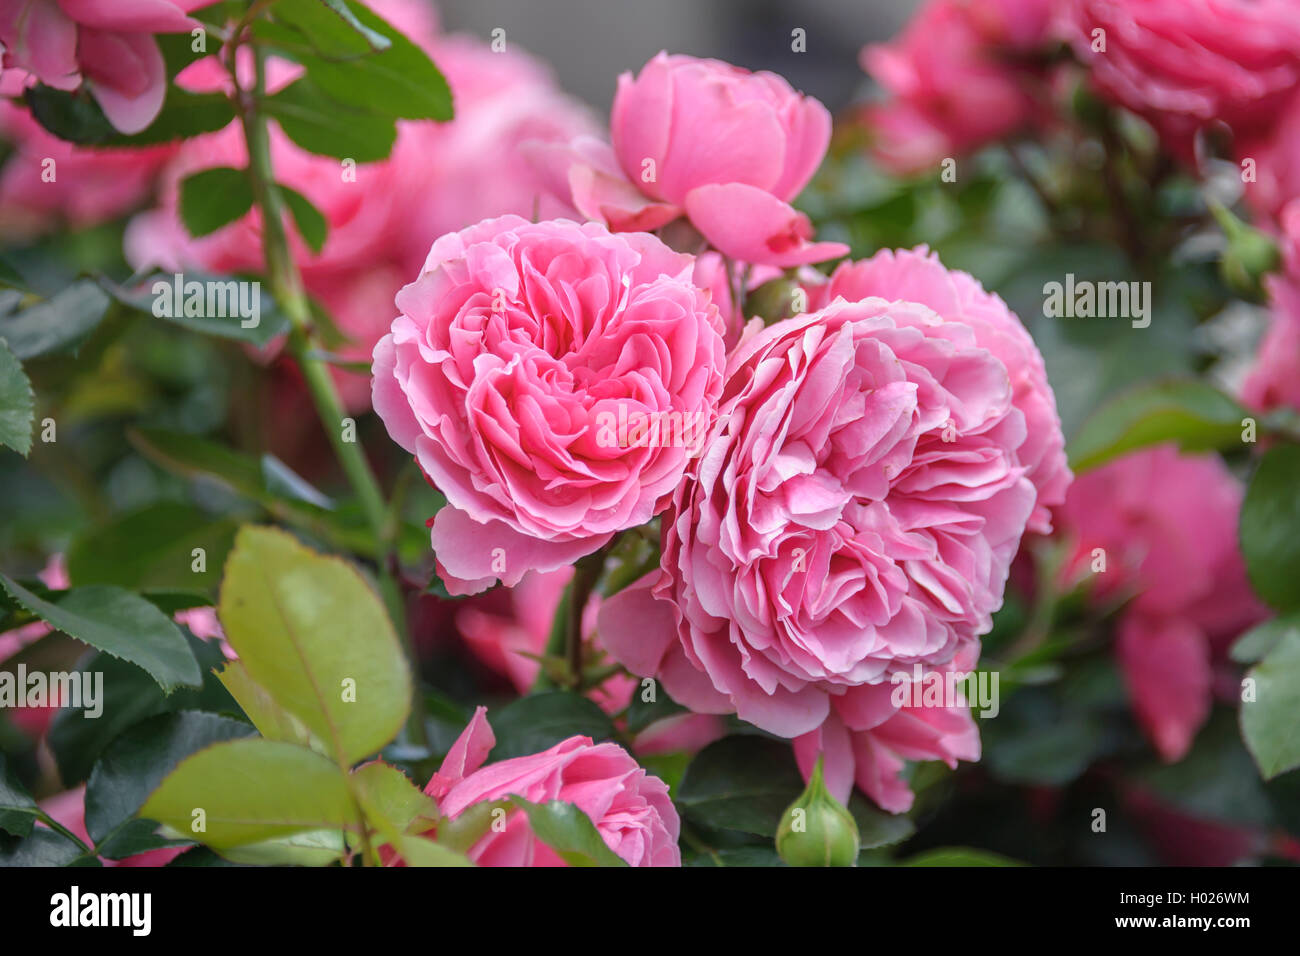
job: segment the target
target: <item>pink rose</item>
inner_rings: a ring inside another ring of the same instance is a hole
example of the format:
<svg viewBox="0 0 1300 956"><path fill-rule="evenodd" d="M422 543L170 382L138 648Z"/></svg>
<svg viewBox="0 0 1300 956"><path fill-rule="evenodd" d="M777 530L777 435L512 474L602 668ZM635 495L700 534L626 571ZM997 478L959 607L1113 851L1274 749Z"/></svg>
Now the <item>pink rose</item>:
<svg viewBox="0 0 1300 956"><path fill-rule="evenodd" d="M680 866L679 819L664 782L642 769L623 749L614 743L593 744L589 737L574 736L538 754L510 759L482 766L496 741L481 706L424 790L437 801L442 814L453 819L473 804L518 796L536 804L557 800L578 806L590 819L608 848L632 866ZM564 866L562 859L533 835L525 814L512 810L502 831L490 830L469 850L468 857L483 866Z"/></svg>
<svg viewBox="0 0 1300 956"><path fill-rule="evenodd" d="M619 231L653 230L683 215L719 252L740 261L785 267L825 260L845 254L848 247L838 243L810 243L812 223L788 204L812 178L829 145L831 118L822 103L795 92L783 78L767 72L754 73L722 62L660 52L634 78L629 72L620 76L611 116L612 147L592 137L580 138L565 147L541 148L533 156L555 193L569 200L579 213Z"/></svg>
<svg viewBox="0 0 1300 956"><path fill-rule="evenodd" d="M965 153L1010 134L1033 120L1037 109L1032 91L1036 78L1026 67L1014 64L999 45L1032 47L1043 41L1048 19L1044 3L1016 4L930 0L915 15L899 38L889 45L870 45L861 52L861 65L889 94L885 101L867 106L864 117L876 138L873 147L876 156L888 169L904 175L935 166L943 159Z"/></svg>
<svg viewBox="0 0 1300 956"><path fill-rule="evenodd" d="M1300 200L1300 91L1296 91L1274 123L1257 134L1238 137L1234 144L1234 154L1240 164L1249 159L1253 164L1254 180L1245 184L1245 198L1248 205L1267 222L1280 220L1287 205L1295 200Z"/></svg>
<svg viewBox="0 0 1300 956"><path fill-rule="evenodd" d="M965 272L946 269L935 254L920 246L916 250L882 251L865 261L842 263L824 285L807 284L811 309L819 308L839 297L855 302L872 296L921 303L948 319L967 325L974 331L977 344L995 354L1011 376L1013 403L1024 415L1028 435L1016 454L1039 494L1027 530L1042 534L1051 533L1051 508L1061 504L1071 480L1054 395L1049 385L1042 357L1021 321L997 295L985 291L978 281Z"/></svg>
<svg viewBox="0 0 1300 956"><path fill-rule="evenodd" d="M146 129L161 110L167 83L165 64L153 34L189 32L200 25L185 14L204 4L204 0L9 0L0 7L0 44L4 49L0 66L24 70L45 84L63 90L73 90L84 84L95 98L110 123L123 133L132 134Z"/></svg>
<svg viewBox="0 0 1300 956"><path fill-rule="evenodd" d="M841 712L834 708L820 728L796 738L793 744L796 761L805 780L809 779L818 756L824 755L824 778L831 793L841 802L848 803L854 783L881 808L894 814L909 811L915 798L903 774L906 761L943 760L951 769L959 760L978 761L981 754L979 732L967 706L926 706L910 703L899 708L891 702L895 684L873 684L862 687L860 706ZM967 654L957 669L966 674L975 666L974 654ZM935 673L943 673L952 668L952 664Z"/></svg>
<svg viewBox="0 0 1300 956"><path fill-rule="evenodd" d="M820 311L784 320L742 340L729 361L718 429L662 519L662 570L606 602L599 631L612 654L636 674L660 676L670 696L697 711L731 712L775 734L794 737L816 730L834 711L848 728L876 726L876 686L913 667L942 668L975 647L1001 603L1005 577L1039 497L1019 453L1032 444L1007 366L981 343L974 327L917 302L870 298L858 303L837 300Z"/></svg>
<svg viewBox="0 0 1300 956"><path fill-rule="evenodd" d="M620 531L647 522L681 481L690 455L684 432L705 435L722 389L723 347L717 310L691 280L693 261L646 234L613 235L597 223L532 222L508 215L442 237L433 245L421 275L396 298L401 314L375 349L373 403L395 441L408 450L449 501L432 522L432 542L444 580L456 594L482 590L498 578L512 586L529 570L554 571L601 547ZM623 421L641 422L656 433L636 441Z"/></svg>
<svg viewBox="0 0 1300 956"><path fill-rule="evenodd" d="M474 606L463 607L456 615L456 624L469 647L482 662L497 672L507 676L520 694L527 693L535 681L541 666L537 658L544 653L563 592L574 572L569 567L552 572L529 572L509 593L511 614L503 615ZM644 755L698 750L726 733L722 721L712 715L683 713L657 721L637 733L632 750ZM624 710L639 688L637 680L619 672L588 692L588 696L611 716ZM595 626L601 598L594 592L583 614L583 632L598 649L602 646Z"/></svg>
<svg viewBox="0 0 1300 956"><path fill-rule="evenodd" d="M134 149L119 148L101 149L76 146L44 130L25 110L8 103L0 103L0 136L14 144L14 149L0 168L0 226L7 236L31 236L64 225L79 229L110 220L142 204L150 194L158 174L175 151L174 145L164 145Z"/></svg>
<svg viewBox="0 0 1300 956"><path fill-rule="evenodd" d="M1065 32L1076 53L1090 69L1093 83L1105 97L1147 118L1158 129L1173 152L1191 161L1194 137L1199 128L1216 121L1228 124L1237 136L1249 136L1271 125L1280 109L1300 84L1300 24L1291 0L1072 0L1063 16ZM1099 30L1104 32L1104 51L1092 49L1101 42Z"/></svg>
<svg viewBox="0 0 1300 956"><path fill-rule="evenodd" d="M1241 400L1251 408L1264 412L1283 407L1300 410L1300 198L1288 204L1279 215L1281 233L1279 237L1283 260L1283 272L1265 277L1270 307L1270 324L1259 346L1255 362L1241 388Z"/></svg>
<svg viewBox="0 0 1300 956"><path fill-rule="evenodd" d="M1237 542L1237 518L1243 490L1217 455L1181 455L1174 446L1158 446L1129 454L1076 478L1058 515L1064 536L1074 545L1066 570L1067 580L1083 576L1102 558L1106 570L1093 573L1091 592L1095 599L1107 601L1133 593L1119 623L1117 652L1137 717L1163 759L1173 761L1182 758L1211 708L1214 664L1221 660L1231 640L1268 613L1251 593Z"/></svg>

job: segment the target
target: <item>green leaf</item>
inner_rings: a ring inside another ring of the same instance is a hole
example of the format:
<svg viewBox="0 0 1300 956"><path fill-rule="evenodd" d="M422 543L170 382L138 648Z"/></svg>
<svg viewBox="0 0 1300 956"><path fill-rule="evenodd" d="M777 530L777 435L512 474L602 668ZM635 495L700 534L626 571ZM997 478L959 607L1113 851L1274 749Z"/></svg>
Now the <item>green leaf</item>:
<svg viewBox="0 0 1300 956"><path fill-rule="evenodd" d="M659 720L686 712L686 708L672 700L660 686L655 687L655 700L651 702L642 701L643 690L639 685L634 691L629 703L626 716L628 733L637 734Z"/></svg>
<svg viewBox="0 0 1300 956"><path fill-rule="evenodd" d="M1265 454L1247 488L1240 515L1239 536L1249 578L1257 595L1276 609L1285 612L1300 610L1300 505L1300 445L1277 445Z"/></svg>
<svg viewBox="0 0 1300 956"><path fill-rule="evenodd" d="M252 679L266 689L278 704L301 719L343 767L383 748L401 728L409 710L412 688L407 663L383 604L355 569L339 559L317 555L282 531L248 526L240 530L227 564L221 592L220 615L228 637Z"/></svg>
<svg viewBox="0 0 1300 956"><path fill-rule="evenodd" d="M326 866L346 856L349 851L344 839L344 831L335 829L319 829L300 832L284 837L223 849L224 859L238 864L268 866Z"/></svg>
<svg viewBox="0 0 1300 956"><path fill-rule="evenodd" d="M138 665L150 674L167 694L178 686L197 687L201 682L201 675L194 655L178 627L153 605L141 597L116 587L96 585L72 589L59 598L57 603L43 600L6 576L0 574L0 582L15 600L56 629L98 649Z"/></svg>
<svg viewBox="0 0 1300 956"><path fill-rule="evenodd" d="M255 732L247 723L210 714L190 711L160 715L136 725L116 740L97 763L88 781L85 797L85 825L99 855L117 859L176 843L154 834L155 827L147 821L134 818L148 797L183 759L212 744L250 736Z"/></svg>
<svg viewBox="0 0 1300 956"><path fill-rule="evenodd" d="M493 714L492 722L496 743L490 758L497 761L536 753L572 736L581 735L589 737L596 742L613 738L615 730L607 715L593 702L585 697L568 692L558 691L532 695L516 700Z"/></svg>
<svg viewBox="0 0 1300 956"><path fill-rule="evenodd" d="M85 707L64 706L57 712L47 737L64 784L71 786L88 778L96 761L123 732L144 719L163 713L188 709L236 713L236 703L211 671L225 659L219 645L187 634L186 638L203 674L203 688L196 690L178 690L167 696L149 675L135 665L104 653L91 653L77 666L78 673L103 674L102 713L97 717L87 716Z"/></svg>
<svg viewBox="0 0 1300 956"><path fill-rule="evenodd" d="M571 866L627 866L626 862L611 851L588 816L575 805L554 800L543 804L532 803L512 794L511 802L527 816L534 835L553 850Z"/></svg>
<svg viewBox="0 0 1300 956"><path fill-rule="evenodd" d="M191 138L222 129L236 119L233 107L229 99L222 93L192 93L172 84L168 86L163 105L159 114L146 130L132 135L114 133L106 137L100 145L118 147L136 147L160 144Z"/></svg>
<svg viewBox="0 0 1300 956"><path fill-rule="evenodd" d="M1261 661L1282 639L1291 634L1300 635L1300 616L1292 615L1272 619L1260 624L1238 637L1229 649L1229 657L1238 663L1251 664Z"/></svg>
<svg viewBox="0 0 1300 956"><path fill-rule="evenodd" d="M318 253L322 250L328 236L328 224L324 216L310 200L301 193L283 184L277 183L277 187L294 220L300 234L313 252Z"/></svg>
<svg viewBox="0 0 1300 956"><path fill-rule="evenodd" d="M48 829L39 828L33 830L30 835L7 850L0 844L0 867L58 867L74 865L98 865L97 861L85 858L82 848L59 833Z"/></svg>
<svg viewBox="0 0 1300 956"><path fill-rule="evenodd" d="M362 23L343 0L278 0L272 12L275 19L293 27L317 50L323 54L337 56L360 54L389 48L389 40L381 33Z"/></svg>
<svg viewBox="0 0 1300 956"><path fill-rule="evenodd" d="M67 552L68 575L74 585L109 584L133 590L152 589L215 589L227 554L232 546L237 525L232 519L214 519L196 508L176 502L161 501L112 518L107 524L94 528L75 540ZM203 549L204 571L194 571L196 547Z"/></svg>
<svg viewBox="0 0 1300 956"><path fill-rule="evenodd" d="M202 170L187 177L180 184L179 210L181 219L192 237L206 236L244 216L251 208L254 200L251 183L246 170L239 170L228 167L215 167Z"/></svg>
<svg viewBox="0 0 1300 956"><path fill-rule="evenodd" d="M215 744L186 758L151 795L140 810L140 816L158 821L180 836L200 841L218 850L262 842L306 831L350 828L358 825L343 771L328 759L310 750L287 743L248 738ZM205 829L196 829L201 820Z"/></svg>
<svg viewBox="0 0 1300 956"><path fill-rule="evenodd" d="M396 137L396 128L393 118L351 107L331 98L306 77L291 84L266 100L266 110L279 124L286 135L296 144L311 153L360 162L380 161L389 155Z"/></svg>
<svg viewBox="0 0 1300 956"><path fill-rule="evenodd" d="M411 835L395 835L386 841L408 866L421 867L461 867L474 865L469 859L454 850L427 838Z"/></svg>
<svg viewBox="0 0 1300 956"><path fill-rule="evenodd" d="M80 343L102 320L111 300L94 280L80 280L68 285L46 301L33 305L12 316L0 320L0 338L4 338L13 354L19 358L25 360L55 352Z"/></svg>
<svg viewBox="0 0 1300 956"><path fill-rule="evenodd" d="M357 769L352 775L355 791L367 820L377 826L381 826L385 833L402 834L426 832L437 824L440 816L435 802L398 769L381 762L373 762Z"/></svg>
<svg viewBox="0 0 1300 956"><path fill-rule="evenodd" d="M328 95L343 104L400 118L446 121L452 119L453 111L451 90L442 74L426 53L363 4L353 2L348 4L355 17L376 34L385 36L391 45L381 53L350 59L335 59L301 52L288 54L307 68L309 80Z"/></svg>
<svg viewBox="0 0 1300 956"><path fill-rule="evenodd" d="M754 735L731 735L704 748L689 765L679 787L676 802L688 818L705 827L734 830L774 838L782 813L803 792L804 784L793 757L789 743Z"/></svg>
<svg viewBox="0 0 1300 956"><path fill-rule="evenodd" d="M4 340L0 338L0 443L26 457L30 450L32 438L32 427L35 411L35 398L29 381L20 362Z"/></svg>
<svg viewBox="0 0 1300 956"><path fill-rule="evenodd" d="M988 851L966 847L944 847L921 852L903 861L900 865L912 867L993 867L1024 866L1021 862Z"/></svg>
<svg viewBox="0 0 1300 956"><path fill-rule="evenodd" d="M1300 680L1300 634L1293 630L1282 638L1263 660L1247 673L1247 679L1254 681L1255 699L1243 701L1240 708L1240 721L1243 738L1265 781L1300 766Z"/></svg>
<svg viewBox="0 0 1300 956"><path fill-rule="evenodd" d="M1077 472L1086 471L1135 449L1165 442L1176 442L1183 451L1201 451L1242 447L1243 420L1250 414L1231 398L1204 382L1178 379L1139 387L1106 403L1084 422L1068 448L1071 467Z"/></svg>
<svg viewBox="0 0 1300 956"><path fill-rule="evenodd" d="M302 721L278 705L267 690L252 680L242 662L230 660L217 675L220 681L263 737L267 739L293 743L323 751L323 746L318 743Z"/></svg>
<svg viewBox="0 0 1300 956"><path fill-rule="evenodd" d="M19 837L26 837L32 832L37 806L35 801L23 786L7 763L6 756L0 752L0 829Z"/></svg>
<svg viewBox="0 0 1300 956"><path fill-rule="evenodd" d="M84 87L76 91L63 91L39 83L24 90L23 95L32 116L42 127L60 139L79 144L95 144L113 135L115 131L88 90Z"/></svg>

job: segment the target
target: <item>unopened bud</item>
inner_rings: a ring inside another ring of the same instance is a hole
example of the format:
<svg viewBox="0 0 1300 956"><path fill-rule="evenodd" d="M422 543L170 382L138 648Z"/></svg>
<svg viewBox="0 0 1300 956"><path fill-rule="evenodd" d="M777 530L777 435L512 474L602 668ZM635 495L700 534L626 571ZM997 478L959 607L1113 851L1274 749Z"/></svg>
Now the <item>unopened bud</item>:
<svg viewBox="0 0 1300 956"><path fill-rule="evenodd" d="M851 814L826 788L823 777L823 757L819 756L806 789L784 813L776 838L776 849L783 860L790 866L855 866L859 849L859 831Z"/></svg>

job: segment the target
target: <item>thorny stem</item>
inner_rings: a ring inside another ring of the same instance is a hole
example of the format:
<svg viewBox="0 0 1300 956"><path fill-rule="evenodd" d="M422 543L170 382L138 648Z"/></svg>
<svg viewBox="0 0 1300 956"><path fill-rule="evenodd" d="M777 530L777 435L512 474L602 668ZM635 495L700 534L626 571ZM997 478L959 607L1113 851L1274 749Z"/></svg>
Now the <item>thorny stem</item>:
<svg viewBox="0 0 1300 956"><path fill-rule="evenodd" d="M394 534L379 484L358 442L343 439L344 409L327 364L319 359L313 340L313 319L301 277L291 255L284 226L282 201L275 184L266 117L260 108L265 94L265 59L263 51L253 45L255 76L253 89L242 90L235 67L236 55L230 57L230 72L236 88L235 103L245 135L249 157L248 172L254 197L261 213L267 277L273 296L290 321L289 348L298 364L338 460L359 501L374 540L379 588L393 622L404 644L414 674L417 670L417 659L407 625L403 595L393 574ZM416 745L427 746L422 699L416 692L406 732ZM250 9L248 20L259 10L256 2ZM242 31L235 35L235 44L243 39Z"/></svg>

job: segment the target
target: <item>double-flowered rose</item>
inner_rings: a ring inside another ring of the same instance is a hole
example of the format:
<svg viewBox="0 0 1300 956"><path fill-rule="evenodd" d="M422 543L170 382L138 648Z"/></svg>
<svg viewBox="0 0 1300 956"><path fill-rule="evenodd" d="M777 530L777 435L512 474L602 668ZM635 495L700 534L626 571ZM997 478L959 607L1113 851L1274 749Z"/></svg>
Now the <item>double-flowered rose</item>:
<svg viewBox="0 0 1300 956"><path fill-rule="evenodd" d="M540 149L537 161L550 172L556 191L568 196L579 213L618 230L652 230L684 215L713 247L729 257L749 263L787 267L834 258L849 251L841 243L813 243L811 222L789 204L811 179L827 150L831 131L831 117L821 102L795 92L783 78L769 72L751 72L720 61L659 53L635 77L628 73L620 77L610 120L611 146L587 136L565 148Z"/></svg>
<svg viewBox="0 0 1300 956"><path fill-rule="evenodd" d="M453 819L473 805L517 796L537 804L557 800L575 805L586 815L610 850L632 866L680 866L679 819L664 781L648 773L623 749L614 743L593 744L589 737L573 736L540 753L484 764L496 740L481 706L424 790L436 800L441 814ZM534 834L524 813L512 809L501 828L492 827L468 851L469 858L483 866L564 866L563 860Z"/></svg>
<svg viewBox="0 0 1300 956"><path fill-rule="evenodd" d="M1029 125L1041 111L1036 99L1043 81L1038 70L1024 61L1025 55L1049 41L1050 7L1048 0L928 0L898 38L887 44L872 44L861 50L860 63L888 95L864 108L876 158L894 173L912 173L936 166L942 160L977 148Z"/></svg>
<svg viewBox="0 0 1300 956"><path fill-rule="evenodd" d="M1209 713L1218 669L1232 640L1268 613L1251 592L1237 540L1242 487L1217 455L1182 454L1170 444L1133 452L1079 477L1058 516L1065 536L1075 544L1067 576L1091 574L1092 596L1109 601L1131 596L1118 622L1117 657L1138 719L1160 755L1168 761L1182 758ZM1229 674L1226 683L1235 692L1236 680Z"/></svg>
<svg viewBox="0 0 1300 956"><path fill-rule="evenodd" d="M743 338L729 360L718 428L662 519L662 569L606 602L600 621L602 640L634 673L659 675L672 698L699 712L732 712L770 732L793 738L816 730L833 717L852 731L875 729L899 709L888 694L890 679L971 661L1001 599L1010 562L1035 511L1059 495L1068 476L1059 457L1060 431L1043 381L1026 369L1040 360L1012 314L964 277L951 274L920 252L868 263L862 301L836 299L814 313L791 317ZM1029 435L1030 416L1050 435Z"/></svg>
<svg viewBox="0 0 1300 956"><path fill-rule="evenodd" d="M74 90L84 85L92 94L108 120L123 133L136 133L148 127L161 109L167 85L166 67L154 34L190 32L200 25L186 13L204 5L206 0L8 0L0 6L0 67L23 71L36 80L60 90Z"/></svg>
<svg viewBox="0 0 1300 956"><path fill-rule="evenodd" d="M1161 132L1171 149L1190 161L1196 132L1214 121L1227 124L1237 137L1250 136L1271 125L1300 82L1300 23L1293 0L1073 0L1064 7L1063 28L1077 55L1088 65L1093 83L1104 96L1147 118Z"/></svg>
<svg viewBox="0 0 1300 956"><path fill-rule="evenodd" d="M554 571L603 546L618 532L644 523L660 511L683 478L690 457L714 420L722 387L724 349L718 309L692 279L694 262L646 233L612 234L603 225L560 220L535 223L507 215L444 236L434 243L418 279L397 294L398 317L374 351L373 404L394 439L408 451L449 501L432 522L432 543L443 579L454 593L473 593L499 579L511 587L529 570Z"/></svg>

